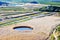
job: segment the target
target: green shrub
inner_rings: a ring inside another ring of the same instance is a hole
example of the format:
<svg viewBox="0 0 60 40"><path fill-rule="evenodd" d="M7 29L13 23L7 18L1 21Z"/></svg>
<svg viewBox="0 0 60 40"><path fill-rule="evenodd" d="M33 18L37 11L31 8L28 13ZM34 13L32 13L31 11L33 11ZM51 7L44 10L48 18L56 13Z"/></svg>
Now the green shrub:
<svg viewBox="0 0 60 40"><path fill-rule="evenodd" d="M57 28L57 32L58 30L60 33L60 26L58 26Z"/></svg>
<svg viewBox="0 0 60 40"><path fill-rule="evenodd" d="M51 34L50 39L50 40L54 40L55 39L53 34Z"/></svg>
<svg viewBox="0 0 60 40"><path fill-rule="evenodd" d="M58 38L58 40L60 40L60 35L56 38Z"/></svg>

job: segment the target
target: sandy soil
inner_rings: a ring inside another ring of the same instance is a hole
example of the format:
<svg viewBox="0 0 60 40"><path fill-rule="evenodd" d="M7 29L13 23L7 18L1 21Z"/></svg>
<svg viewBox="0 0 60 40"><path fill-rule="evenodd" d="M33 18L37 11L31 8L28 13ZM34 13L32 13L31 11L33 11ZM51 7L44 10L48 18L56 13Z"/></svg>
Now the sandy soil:
<svg viewBox="0 0 60 40"><path fill-rule="evenodd" d="M46 16L48 17L38 18L34 19L24 22L11 25L1 28L0 29L0 40L45 40L49 35L53 29L54 27L55 29L56 25L60 24L60 17L50 16ZM29 26L33 28L33 30L31 31L25 30L27 31L18 31L13 29L14 27L18 27L16 26Z"/></svg>

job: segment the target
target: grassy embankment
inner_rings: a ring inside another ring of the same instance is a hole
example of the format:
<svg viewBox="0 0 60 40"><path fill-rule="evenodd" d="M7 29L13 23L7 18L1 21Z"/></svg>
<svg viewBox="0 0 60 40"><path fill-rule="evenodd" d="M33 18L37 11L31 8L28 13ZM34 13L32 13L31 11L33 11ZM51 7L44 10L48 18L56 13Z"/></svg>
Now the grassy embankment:
<svg viewBox="0 0 60 40"><path fill-rule="evenodd" d="M53 35L52 33L50 37L51 39L49 40L55 40L55 38L56 36L57 40L60 40L60 25L56 27L56 30ZM54 35L55 35L55 36L54 36Z"/></svg>

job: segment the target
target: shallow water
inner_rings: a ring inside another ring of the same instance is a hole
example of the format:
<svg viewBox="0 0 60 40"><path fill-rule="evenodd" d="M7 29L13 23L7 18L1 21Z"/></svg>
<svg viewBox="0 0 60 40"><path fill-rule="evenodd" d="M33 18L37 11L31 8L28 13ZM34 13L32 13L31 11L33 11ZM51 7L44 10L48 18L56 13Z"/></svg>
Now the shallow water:
<svg viewBox="0 0 60 40"><path fill-rule="evenodd" d="M32 30L31 28L15 28L15 30L21 31Z"/></svg>

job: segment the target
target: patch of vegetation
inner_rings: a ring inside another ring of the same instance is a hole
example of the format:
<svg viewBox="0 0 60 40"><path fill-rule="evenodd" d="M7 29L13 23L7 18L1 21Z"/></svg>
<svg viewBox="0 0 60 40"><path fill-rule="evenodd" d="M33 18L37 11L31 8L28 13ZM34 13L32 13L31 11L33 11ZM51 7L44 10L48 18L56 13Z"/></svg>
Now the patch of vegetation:
<svg viewBox="0 0 60 40"><path fill-rule="evenodd" d="M25 9L21 7L0 7L0 11L31 11L29 9Z"/></svg>
<svg viewBox="0 0 60 40"><path fill-rule="evenodd" d="M58 37L58 40L60 40L60 34Z"/></svg>
<svg viewBox="0 0 60 40"><path fill-rule="evenodd" d="M55 33L53 34L51 34L50 39L51 40L55 40L54 34L55 34L55 35L57 38L57 40L60 40L60 26L59 24L56 28L56 29Z"/></svg>
<svg viewBox="0 0 60 40"><path fill-rule="evenodd" d="M43 7L38 10L42 11L51 12L60 12L60 7L56 6L46 6L48 7Z"/></svg>
<svg viewBox="0 0 60 40"><path fill-rule="evenodd" d="M60 32L60 24L56 29L56 31Z"/></svg>
<svg viewBox="0 0 60 40"><path fill-rule="evenodd" d="M55 6L59 6L60 8L60 2L45 2L41 4L45 4Z"/></svg>
<svg viewBox="0 0 60 40"><path fill-rule="evenodd" d="M58 25L56 29L56 33L58 33L57 36L58 34L57 39L58 40L60 40L60 25Z"/></svg>
<svg viewBox="0 0 60 40"><path fill-rule="evenodd" d="M8 21L4 23L0 23L0 27L5 26L6 26L18 23L27 21L33 19L29 17L23 17L21 18L15 18L12 20Z"/></svg>
<svg viewBox="0 0 60 40"><path fill-rule="evenodd" d="M55 39L53 34L51 34L50 39L50 40L54 40Z"/></svg>
<svg viewBox="0 0 60 40"><path fill-rule="evenodd" d="M33 10L35 11L39 11L39 8L34 8Z"/></svg>

